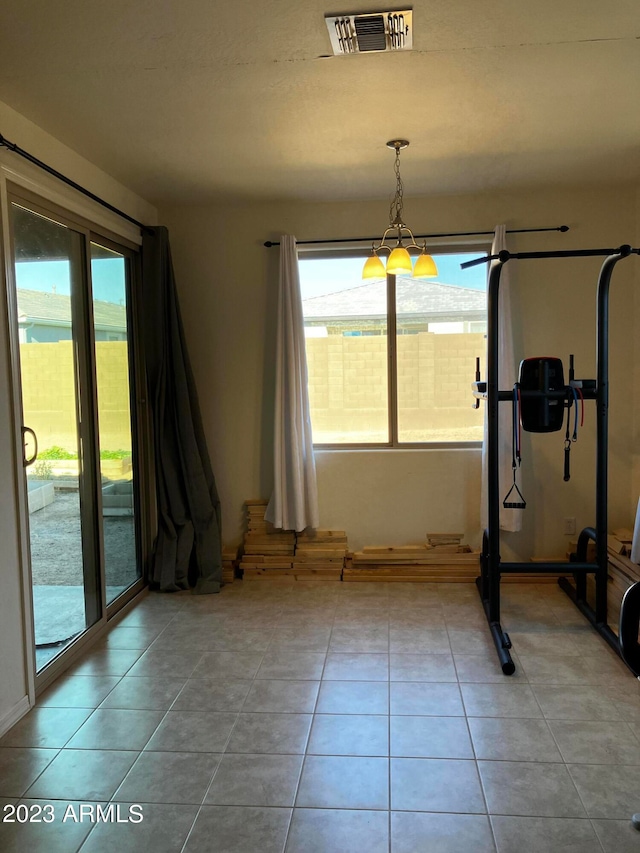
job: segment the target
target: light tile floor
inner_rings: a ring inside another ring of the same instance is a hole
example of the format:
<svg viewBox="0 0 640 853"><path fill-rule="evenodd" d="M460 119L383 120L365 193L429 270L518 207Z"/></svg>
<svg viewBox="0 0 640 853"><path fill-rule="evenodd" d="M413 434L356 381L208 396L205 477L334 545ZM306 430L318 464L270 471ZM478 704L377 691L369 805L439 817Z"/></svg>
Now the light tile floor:
<svg viewBox="0 0 640 853"><path fill-rule="evenodd" d="M227 586L219 596L148 595L106 638L41 697L36 707L0 741L0 807L5 820L20 803L19 816L41 817L41 823L0 823L0 850L52 853L103 853L107 850L165 853L397 853L574 853L640 851L640 834L630 826L629 816L640 809L640 685L555 585L503 585L503 625L512 635L517 672L506 678L500 670L474 585L350 584L333 583L277 585L257 582ZM117 807L123 821L131 804L142 804L142 823L74 821L81 803ZM46 823L50 810L38 811L48 803L54 806L55 821Z"/></svg>

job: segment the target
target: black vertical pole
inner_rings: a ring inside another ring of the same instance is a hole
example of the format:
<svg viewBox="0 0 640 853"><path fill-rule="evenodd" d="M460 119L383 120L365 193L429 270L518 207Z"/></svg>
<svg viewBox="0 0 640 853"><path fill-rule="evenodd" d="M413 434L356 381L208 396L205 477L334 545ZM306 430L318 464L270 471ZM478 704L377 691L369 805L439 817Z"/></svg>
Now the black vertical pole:
<svg viewBox="0 0 640 853"><path fill-rule="evenodd" d="M498 367L499 355L499 286L502 267L509 257L508 252L501 252L500 257L492 262L489 275L488 292L487 398L488 416L487 457L488 479L488 560L487 570L488 602L488 617L490 622L500 623L500 506L499 483L499 371Z"/></svg>
<svg viewBox="0 0 640 853"><path fill-rule="evenodd" d="M605 259L599 275L597 293L597 395L596 399L597 413L596 472L596 547L597 557L595 617L597 623L605 624L607 619L608 554L607 550L608 462L608 402L609 398L608 373L609 292L612 272L617 262L631 253L631 247L623 244L616 254L610 255Z"/></svg>
<svg viewBox="0 0 640 853"><path fill-rule="evenodd" d="M511 257L507 251L502 251L492 264L489 275L488 292L487 401L487 430L488 528L483 539L483 554L481 590L483 604L502 670L505 675L512 675L515 668L509 652L510 644L500 625L500 509L499 456L499 371L498 366L499 344L499 284L503 264Z"/></svg>

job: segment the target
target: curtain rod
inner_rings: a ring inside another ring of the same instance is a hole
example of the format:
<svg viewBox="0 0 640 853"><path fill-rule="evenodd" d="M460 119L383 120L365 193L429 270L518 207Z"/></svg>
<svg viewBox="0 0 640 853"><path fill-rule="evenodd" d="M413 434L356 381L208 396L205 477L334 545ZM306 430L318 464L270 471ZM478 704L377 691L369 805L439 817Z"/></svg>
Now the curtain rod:
<svg viewBox="0 0 640 853"><path fill-rule="evenodd" d="M140 228L142 232L150 234L154 233L153 229L132 217L58 171L10 141L0 134L0 147L4 147L22 157L54 177L91 199L107 209Z"/></svg>
<svg viewBox="0 0 640 853"><path fill-rule="evenodd" d="M376 242L380 237L356 237L331 240L326 239L320 240L300 241L296 245L305 245L328 244L362 242ZM475 236L482 235L493 235L495 230L483 231L455 232L416 235L414 239L425 239L445 237ZM570 226L564 225L556 227L512 229L508 229L505 233L522 233L552 231L567 232ZM263 245L268 248L281 245L275 241L265 241Z"/></svg>

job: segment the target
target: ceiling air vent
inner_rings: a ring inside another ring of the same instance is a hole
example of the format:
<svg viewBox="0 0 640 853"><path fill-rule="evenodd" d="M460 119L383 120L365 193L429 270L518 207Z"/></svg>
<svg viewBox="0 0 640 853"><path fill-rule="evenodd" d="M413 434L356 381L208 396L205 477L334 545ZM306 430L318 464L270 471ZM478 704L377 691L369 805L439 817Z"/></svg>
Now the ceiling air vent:
<svg viewBox="0 0 640 853"><path fill-rule="evenodd" d="M402 11L326 16L325 18L331 41L334 55L342 55L366 52L408 50L412 49L412 9Z"/></svg>

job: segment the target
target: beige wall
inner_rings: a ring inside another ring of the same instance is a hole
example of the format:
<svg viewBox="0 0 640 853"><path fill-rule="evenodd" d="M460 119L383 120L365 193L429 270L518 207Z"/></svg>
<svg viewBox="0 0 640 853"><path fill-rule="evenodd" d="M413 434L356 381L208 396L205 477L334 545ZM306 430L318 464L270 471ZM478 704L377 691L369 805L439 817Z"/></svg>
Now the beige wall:
<svg viewBox="0 0 640 853"><path fill-rule="evenodd" d="M25 601L29 601L29 591L24 587L19 530L19 507L18 496L22 487L22 467L16 463L7 308L4 283L6 235L6 223L2 220L2 282L0 286L0 541L2 545L0 560L0 584L3 592L0 598L0 734L28 707L29 669L26 652ZM6 138L43 160L136 218L153 224L156 220L155 208L0 101L0 127ZM98 208L52 178L26 163L14 154L3 149L0 153L0 188L4 191L5 180L17 182L33 191L46 193L49 198L78 211L104 226L116 230L122 227L122 220Z"/></svg>
<svg viewBox="0 0 640 853"><path fill-rule="evenodd" d="M3 135L8 139L90 190L94 193L141 222L152 224L157 223L155 207L115 180L88 160L81 156L4 103L0 100L0 119ZM33 178L35 191L35 184L46 185L55 193L66 196L71 203L92 204L84 199L75 191L67 188L54 178L48 178L45 173L8 151L0 149L0 163L23 177ZM120 234L124 220L95 205L91 221L112 222L116 231ZM131 225L132 234L139 234L138 229Z"/></svg>
<svg viewBox="0 0 640 853"><path fill-rule="evenodd" d="M295 203L220 204L202 208L167 206L159 214L170 229L181 304L211 452L223 504L224 540L231 544L242 537L242 500L269 495L271 489L273 372L278 249L264 249L262 242L291 232L301 240L377 235L387 219L387 201L325 204ZM476 451L417 450L400 453L392 451L319 453L317 462L322 524L346 528L353 546L379 542L419 541L428 530L463 526L469 541L479 543L480 452ZM415 232L486 229L503 220L512 228L569 224L571 232L511 236L510 246L514 251L613 246L636 240L635 192L630 189L592 187L405 199L405 216ZM517 357L557 354L567 362L570 351L576 354L578 376L595 376L595 285L600 259L511 262ZM523 534L504 536L504 554L515 548L523 556L560 554L567 548L561 519L576 516L578 527L594 523L594 404L588 404L585 428L573 453L573 475L569 484L562 481L562 438L560 434L524 436L523 489L528 502ZM611 308L611 522L613 526L630 523L632 414L629 399L633 344L633 280L638 259L628 259L616 271Z"/></svg>

